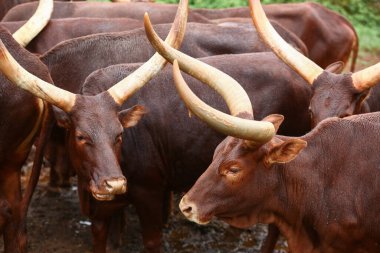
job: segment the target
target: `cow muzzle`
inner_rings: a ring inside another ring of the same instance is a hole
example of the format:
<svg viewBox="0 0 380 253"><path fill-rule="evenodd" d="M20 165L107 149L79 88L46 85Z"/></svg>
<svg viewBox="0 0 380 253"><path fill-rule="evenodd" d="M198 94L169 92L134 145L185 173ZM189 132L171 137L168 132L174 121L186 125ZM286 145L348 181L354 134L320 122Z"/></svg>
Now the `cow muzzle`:
<svg viewBox="0 0 380 253"><path fill-rule="evenodd" d="M192 221L198 224L204 225L209 223L211 219L206 217L200 218L200 217L197 206L194 203L187 200L187 196L185 195L181 200L179 206L179 207L181 211L185 216L188 220Z"/></svg>
<svg viewBox="0 0 380 253"><path fill-rule="evenodd" d="M100 188L94 189L94 187L89 187L91 188L91 192L94 198L100 201L109 201L114 199L116 194L117 195L118 195L126 193L127 189L127 182L126 178L122 177L123 178L104 180Z"/></svg>

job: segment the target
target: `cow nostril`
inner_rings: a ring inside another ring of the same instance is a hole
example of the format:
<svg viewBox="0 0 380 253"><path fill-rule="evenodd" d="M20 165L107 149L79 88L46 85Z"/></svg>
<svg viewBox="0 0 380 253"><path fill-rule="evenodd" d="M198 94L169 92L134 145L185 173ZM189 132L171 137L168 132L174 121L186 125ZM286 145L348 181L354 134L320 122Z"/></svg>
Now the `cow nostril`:
<svg viewBox="0 0 380 253"><path fill-rule="evenodd" d="M187 214L191 213L192 209L192 207L190 206L187 207L182 210L183 213L187 213Z"/></svg>

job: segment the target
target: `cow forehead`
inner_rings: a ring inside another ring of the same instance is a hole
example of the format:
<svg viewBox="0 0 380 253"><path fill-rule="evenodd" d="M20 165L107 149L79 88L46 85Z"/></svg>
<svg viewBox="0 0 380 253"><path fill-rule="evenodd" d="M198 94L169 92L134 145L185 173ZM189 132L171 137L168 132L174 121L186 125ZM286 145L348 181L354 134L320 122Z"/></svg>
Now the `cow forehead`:
<svg viewBox="0 0 380 253"><path fill-rule="evenodd" d="M76 128L83 131L88 131L91 133L103 132L107 132L112 133L116 131L119 132L122 130L122 127L118 117L118 112L119 108L112 98L106 97L108 96L77 96L76 103L71 113L73 122Z"/></svg>
<svg viewBox="0 0 380 253"><path fill-rule="evenodd" d="M352 74L350 73L340 74L336 74L325 71L314 81L312 88L313 88L314 96L319 94L328 93L332 91L339 92L355 93L356 91L353 85Z"/></svg>

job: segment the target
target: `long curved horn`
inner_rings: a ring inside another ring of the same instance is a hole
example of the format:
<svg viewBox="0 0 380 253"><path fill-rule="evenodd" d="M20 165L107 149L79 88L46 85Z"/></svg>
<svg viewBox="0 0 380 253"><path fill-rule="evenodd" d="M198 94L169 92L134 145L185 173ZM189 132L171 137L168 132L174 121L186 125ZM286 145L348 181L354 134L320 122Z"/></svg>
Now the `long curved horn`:
<svg viewBox="0 0 380 253"><path fill-rule="evenodd" d="M380 83L380 63L378 63L374 65L357 72L352 74L353 84L356 89L361 92L362 91L366 90Z"/></svg>
<svg viewBox="0 0 380 253"><path fill-rule="evenodd" d="M54 1L52 0L40 0L39 4L36 11L32 17L21 27L13 34L13 38L22 46L24 47L29 44L31 40L39 34L49 21L53 11Z"/></svg>
<svg viewBox="0 0 380 253"><path fill-rule="evenodd" d="M261 5L260 0L249 0L251 15L254 24L260 36L265 42L274 52L281 59L295 71L305 79L308 83L312 85L314 81L324 70L312 61L303 55L292 47L286 42L282 39L280 35L276 32L268 20L263 9Z"/></svg>
<svg viewBox="0 0 380 253"><path fill-rule="evenodd" d="M184 80L179 70L178 62L174 59L173 66L173 74L176 87L179 94L189 109L202 120L206 122L209 126L222 133L239 138L252 141L259 145L268 142L275 134L275 129L272 123L263 121L256 121L232 116L219 111L209 106L199 99L190 89Z"/></svg>
<svg viewBox="0 0 380 253"><path fill-rule="evenodd" d="M75 94L59 88L53 85L42 80L34 75L30 73L21 66L12 56L6 48L2 41L0 39L0 71L13 83L19 87L52 104L60 108L66 112L70 112L75 102Z"/></svg>
<svg viewBox="0 0 380 253"><path fill-rule="evenodd" d="M242 87L231 77L219 70L174 49L160 39L160 37L156 34L148 17L145 17L144 23L147 36L154 48L167 60L172 63L176 58L179 63L181 69L194 77L214 88L225 100L232 115L236 116L242 112L249 113L253 118L253 112L251 103L248 96Z"/></svg>
<svg viewBox="0 0 380 253"><path fill-rule="evenodd" d="M121 105L132 95L159 72L165 65L168 62L156 52L150 59L131 74L107 90L114 99L117 104ZM188 0L181 0L179 4L175 19L166 40L170 45L177 48L181 45L184 35L187 21L188 11ZM144 18L145 18L149 15L145 13Z"/></svg>

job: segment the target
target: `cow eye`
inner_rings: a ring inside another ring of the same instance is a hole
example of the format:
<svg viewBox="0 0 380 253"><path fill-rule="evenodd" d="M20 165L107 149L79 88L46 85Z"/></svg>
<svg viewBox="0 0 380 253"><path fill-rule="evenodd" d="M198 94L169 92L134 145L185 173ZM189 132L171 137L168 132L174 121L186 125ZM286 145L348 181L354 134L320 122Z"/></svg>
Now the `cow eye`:
<svg viewBox="0 0 380 253"><path fill-rule="evenodd" d="M77 142L79 142L81 144L90 144L91 142L91 140L89 138L82 134L77 134L76 137Z"/></svg>
<svg viewBox="0 0 380 253"><path fill-rule="evenodd" d="M227 171L227 174L234 175L235 175L241 171L241 170L240 168L236 166L234 166L230 167Z"/></svg>

